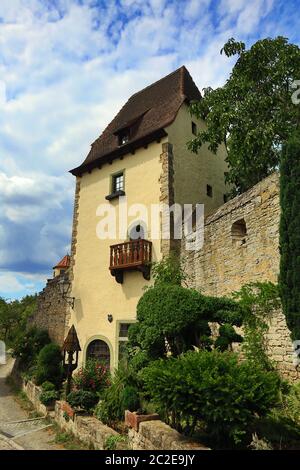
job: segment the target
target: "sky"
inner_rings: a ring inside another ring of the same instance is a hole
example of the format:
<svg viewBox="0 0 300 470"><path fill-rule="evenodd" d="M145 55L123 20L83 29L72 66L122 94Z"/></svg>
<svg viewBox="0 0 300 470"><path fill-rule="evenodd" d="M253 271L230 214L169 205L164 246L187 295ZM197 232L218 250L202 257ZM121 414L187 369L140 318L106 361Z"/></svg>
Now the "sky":
<svg viewBox="0 0 300 470"><path fill-rule="evenodd" d="M220 87L228 77L234 61L219 54L223 44L231 37L244 41L248 47L260 38L282 35L300 46L300 20L298 0L134 0L0 0L0 296L10 300L40 291L48 278L52 276L52 268L70 249L71 228L75 178L67 172L81 163L87 155L91 144L101 133L130 95L185 64L200 90L207 86Z"/></svg>

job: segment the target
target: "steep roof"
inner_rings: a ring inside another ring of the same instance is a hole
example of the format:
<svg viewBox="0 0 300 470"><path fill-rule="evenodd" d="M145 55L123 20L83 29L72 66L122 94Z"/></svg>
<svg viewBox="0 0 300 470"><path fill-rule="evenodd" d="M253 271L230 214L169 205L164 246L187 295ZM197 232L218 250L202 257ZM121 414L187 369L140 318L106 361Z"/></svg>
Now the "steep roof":
<svg viewBox="0 0 300 470"><path fill-rule="evenodd" d="M69 255L65 255L59 262L56 266L53 267L53 269L58 268L68 268L70 265L70 257Z"/></svg>
<svg viewBox="0 0 300 470"><path fill-rule="evenodd" d="M170 74L131 96L126 103L96 141L92 144L90 152L82 164L70 172L75 175L80 175L84 172L132 151L166 135L164 128L171 124L174 120L180 107L185 101L198 100L202 97L186 67L184 65ZM126 144L119 146L118 133L130 126L130 139Z"/></svg>

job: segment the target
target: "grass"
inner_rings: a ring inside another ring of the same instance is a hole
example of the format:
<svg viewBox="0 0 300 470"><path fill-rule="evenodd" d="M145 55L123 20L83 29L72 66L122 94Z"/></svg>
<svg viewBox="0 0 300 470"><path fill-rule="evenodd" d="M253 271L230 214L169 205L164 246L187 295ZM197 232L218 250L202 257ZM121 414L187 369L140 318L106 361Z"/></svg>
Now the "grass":
<svg viewBox="0 0 300 470"><path fill-rule="evenodd" d="M68 432L62 431L57 424L53 424L53 430L56 435L54 441L56 444L60 444L61 445L67 450L93 450L93 447L86 444L85 444L73 435L72 433Z"/></svg>

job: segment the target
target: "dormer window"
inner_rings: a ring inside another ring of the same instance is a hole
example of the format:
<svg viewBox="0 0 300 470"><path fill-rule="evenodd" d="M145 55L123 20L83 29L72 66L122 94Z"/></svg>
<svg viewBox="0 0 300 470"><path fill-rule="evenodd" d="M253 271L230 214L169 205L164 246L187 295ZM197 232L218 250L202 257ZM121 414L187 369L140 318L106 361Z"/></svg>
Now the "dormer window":
<svg viewBox="0 0 300 470"><path fill-rule="evenodd" d="M128 129L121 131L120 134L118 136L119 142L119 146L126 145L124 144L128 143L130 135L130 130Z"/></svg>

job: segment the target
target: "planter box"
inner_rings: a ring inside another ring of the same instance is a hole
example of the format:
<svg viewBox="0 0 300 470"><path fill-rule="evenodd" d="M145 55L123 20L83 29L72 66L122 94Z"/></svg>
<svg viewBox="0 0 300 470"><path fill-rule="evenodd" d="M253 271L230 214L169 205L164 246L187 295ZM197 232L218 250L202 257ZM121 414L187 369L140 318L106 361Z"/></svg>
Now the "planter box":
<svg viewBox="0 0 300 470"><path fill-rule="evenodd" d="M139 430L139 424L142 422L149 421L158 420L160 419L158 414L154 413L155 414L146 414L148 415L137 414L137 412L131 412L127 409L125 412L125 423L127 426L133 428L137 433Z"/></svg>

